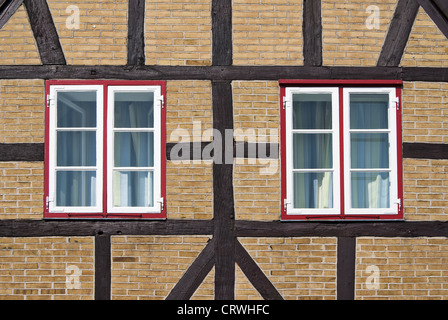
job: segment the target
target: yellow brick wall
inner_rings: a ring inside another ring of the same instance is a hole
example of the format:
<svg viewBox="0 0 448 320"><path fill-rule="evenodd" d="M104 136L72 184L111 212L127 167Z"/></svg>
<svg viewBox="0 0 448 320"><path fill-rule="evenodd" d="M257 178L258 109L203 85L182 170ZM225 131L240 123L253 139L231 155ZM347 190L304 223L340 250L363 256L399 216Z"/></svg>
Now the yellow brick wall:
<svg viewBox="0 0 448 320"><path fill-rule="evenodd" d="M448 274L448 239L442 238L357 238L356 280L356 300L401 300L446 299L448 292L446 281Z"/></svg>
<svg viewBox="0 0 448 320"><path fill-rule="evenodd" d="M94 293L94 267L93 238L89 237L42 237L38 238L0 238L0 300L92 300Z"/></svg>
<svg viewBox="0 0 448 320"><path fill-rule="evenodd" d="M447 61L448 55L447 49L448 45L448 41L443 34L423 9L420 7L417 17L415 22L401 63L403 66L418 67L447 67L448 65Z"/></svg>
<svg viewBox="0 0 448 320"><path fill-rule="evenodd" d="M129 299L130 300L160 300L165 299L172 289L205 246L211 237L204 236L115 236L111 238L112 244L112 299L117 300ZM207 295L207 291L201 288L199 294L204 300Z"/></svg>
<svg viewBox="0 0 448 320"><path fill-rule="evenodd" d="M234 125L234 139L239 142L244 141L254 143L279 143L280 114L279 107L279 89L278 82L270 81L235 81L232 83L233 91ZM235 158L234 170L235 215L237 219L246 220L263 220L268 221L279 220L280 210L280 161L273 156L265 159L251 159ZM266 150L255 150L264 154Z"/></svg>
<svg viewBox="0 0 448 320"><path fill-rule="evenodd" d="M313 238L243 238L239 240L279 292L285 300L336 300L336 272L337 238ZM247 279L238 270L236 285L236 298L241 300L258 298Z"/></svg>
<svg viewBox="0 0 448 320"><path fill-rule="evenodd" d="M44 99L45 93L43 80L0 80L0 143L40 143L44 142Z"/></svg>
<svg viewBox="0 0 448 320"><path fill-rule="evenodd" d="M0 162L0 219L43 219L44 199L43 193L44 187L44 177L43 162Z"/></svg>
<svg viewBox="0 0 448 320"><path fill-rule="evenodd" d="M124 0L105 0L94 2L87 0L48 0L48 4L55 24L66 59L68 65L122 65L126 64L127 58L127 17L128 1ZM71 17L76 14L71 8L79 10L79 27L74 24Z"/></svg>
<svg viewBox="0 0 448 320"><path fill-rule="evenodd" d="M444 221L448 220L448 214L447 210L448 200L446 196L448 189L447 180L448 182L448 160L404 159L404 201L405 219L408 221L414 220L423 221L435 220Z"/></svg>
<svg viewBox="0 0 448 320"><path fill-rule="evenodd" d="M28 19L26 11L22 5L3 27L0 31L0 65L12 65L35 64L40 64L41 62L34 38Z"/></svg>
<svg viewBox="0 0 448 320"><path fill-rule="evenodd" d="M146 7L145 34L146 48L146 63L150 65L211 65L211 20L210 16L211 6L211 0L196 0L184 1L170 0L166 1L156 0L146 0Z"/></svg>
<svg viewBox="0 0 448 320"><path fill-rule="evenodd" d="M446 115L448 112L447 102L448 86L446 83L422 82L405 82L403 86L403 108L402 112L403 116L402 122L403 130L403 142L417 142L444 143L448 142L448 133Z"/></svg>
<svg viewBox="0 0 448 320"><path fill-rule="evenodd" d="M302 0L255 0L251 1L243 0L233 0L233 63L236 65L303 65L302 44Z"/></svg>
<svg viewBox="0 0 448 320"><path fill-rule="evenodd" d="M375 66L376 64L396 6L397 0L364 1L360 0L322 0L323 47L323 64L331 66ZM373 12L367 12L367 8L372 5L379 9L379 22L378 29L375 28L369 29L366 24L370 22L369 18Z"/></svg>

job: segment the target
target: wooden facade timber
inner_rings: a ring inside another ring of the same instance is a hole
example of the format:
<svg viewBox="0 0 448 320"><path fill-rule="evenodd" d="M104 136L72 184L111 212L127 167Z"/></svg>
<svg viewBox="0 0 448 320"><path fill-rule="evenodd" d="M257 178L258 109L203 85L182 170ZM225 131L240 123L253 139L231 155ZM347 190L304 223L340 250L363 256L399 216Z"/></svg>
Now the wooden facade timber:
<svg viewBox="0 0 448 320"><path fill-rule="evenodd" d="M448 82L448 69L429 67L399 67L418 10L421 6L433 20L441 31L448 37L448 8L443 0L399 0L376 66L370 67L336 66L323 66L322 61L322 21L320 0L304 0L303 35L304 41L303 46L304 66L241 66L232 64L232 0L211 0L212 38L212 63L208 66L174 66L146 65L144 40L145 0L129 0L128 17L127 65L68 65L47 2L43 0L2 0L0 4L0 28L4 26L18 8L23 4L26 9L42 63L42 65L16 65L0 66L0 79L60 79L185 80L211 80L213 120L213 127L224 136L225 130L234 128L234 120L232 94L232 81L243 80L318 79L363 80L367 79L435 82ZM356 241L358 237L414 238L421 237L448 237L448 223L435 221L413 222L404 221L384 222L316 222L296 223L245 221L235 219L234 187L232 179L234 172L233 164L213 164L213 196L214 218L210 220L129 221L125 220L108 221L94 220L0 220L0 237L92 236L95 243L95 299L106 300L111 299L111 237L117 235L211 235L212 238L165 299L182 300L189 299L212 269L215 269L214 295L216 300L230 300L235 298L235 265L239 266L248 279L264 299L275 300L282 299L281 295L238 239L250 237L337 237L337 298L341 300L353 300L355 289ZM0 161L44 161L44 145L40 143L27 144L13 143L0 143ZM448 160L448 145L429 143L403 143L403 157L409 159L439 159ZM243 158L258 158L256 154L250 154L247 142ZM203 142L199 144L191 143L188 147L203 149L207 144ZM173 144L167 144L167 161L169 157ZM279 149L278 144L270 144L269 149Z"/></svg>

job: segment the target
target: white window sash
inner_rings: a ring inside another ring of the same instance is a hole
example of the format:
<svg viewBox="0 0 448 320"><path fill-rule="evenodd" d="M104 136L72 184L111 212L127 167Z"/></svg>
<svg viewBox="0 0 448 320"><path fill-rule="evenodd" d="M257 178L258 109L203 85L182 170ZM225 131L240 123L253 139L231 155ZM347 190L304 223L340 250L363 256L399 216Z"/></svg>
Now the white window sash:
<svg viewBox="0 0 448 320"><path fill-rule="evenodd" d="M340 170L339 151L340 147L339 138L339 89L335 87L333 88L286 88L285 104L286 120L286 165L287 175L286 179L287 189L287 199L285 199L286 207L286 214L291 216L322 215L339 215L341 211L340 204ZM333 160L333 169L315 169L293 170L293 132L298 133L332 133L333 152L332 154ZM294 185L293 172L333 172L333 208L316 209L314 208L294 208ZM293 94L331 94L332 98L332 129L328 130L293 130Z"/></svg>
<svg viewBox="0 0 448 320"><path fill-rule="evenodd" d="M161 213L161 207L160 201L161 197L161 116L162 98L160 86L109 86L107 94L108 95L107 138L108 143L107 158L107 212L114 214L138 213L142 214L153 213ZM154 92L154 128L142 128L128 129L114 128L114 116L115 92ZM114 132L121 132L153 132L154 136L154 167L147 167L117 168L114 164ZM153 172L153 194L145 196L152 197L153 207L140 207L114 206L114 189L113 176L115 171L129 171L136 172L140 171L147 172Z"/></svg>
<svg viewBox="0 0 448 320"><path fill-rule="evenodd" d="M49 164L48 183L49 187L48 202L48 211L51 213L102 213L102 205L103 171L102 172L103 159L103 86L95 85L52 85L50 89L49 105L46 107L50 108L49 133ZM96 110L97 122L95 128L77 128L57 129L57 94L60 92L79 92L82 91L95 91L97 103ZM61 167L57 167L57 157L58 153L57 146L57 131L92 131L96 132L96 166L89 166L79 167L81 166ZM96 171L95 186L95 191L91 190L91 194L96 193L96 206L57 206L56 191L56 177L57 171Z"/></svg>
<svg viewBox="0 0 448 320"><path fill-rule="evenodd" d="M344 88L343 93L344 127L343 131L344 139L344 189L345 214L348 215L398 215L399 211L398 199L397 148L397 128L396 123L397 119L396 114L397 110L396 101L396 88ZM351 147L350 132L377 133L389 133L389 168L385 169L351 169ZM355 130L350 130L350 93L383 94L389 94L388 129L377 129ZM351 180L351 173L356 171L361 172L389 172L389 206L386 208L352 208L352 198L351 193L352 189Z"/></svg>

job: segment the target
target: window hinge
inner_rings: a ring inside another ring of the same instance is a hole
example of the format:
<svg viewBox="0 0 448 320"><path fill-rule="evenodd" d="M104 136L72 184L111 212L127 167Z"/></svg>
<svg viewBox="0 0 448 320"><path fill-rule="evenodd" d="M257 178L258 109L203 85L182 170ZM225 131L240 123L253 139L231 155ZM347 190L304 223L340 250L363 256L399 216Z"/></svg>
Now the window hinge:
<svg viewBox="0 0 448 320"><path fill-rule="evenodd" d="M161 108L163 109L165 105L164 98L163 94L159 100L161 104Z"/></svg>
<svg viewBox="0 0 448 320"><path fill-rule="evenodd" d="M289 204L290 206L291 202L286 199L284 199L284 211L287 212L287 208Z"/></svg>
<svg viewBox="0 0 448 320"><path fill-rule="evenodd" d="M51 100L50 95L51 94L47 94L47 100L46 98L47 104L47 105L45 106L50 107Z"/></svg>
<svg viewBox="0 0 448 320"><path fill-rule="evenodd" d="M399 97L395 97L393 100L393 101L396 105L396 109L399 110L400 110L400 101Z"/></svg>
<svg viewBox="0 0 448 320"><path fill-rule="evenodd" d="M161 209L163 212L165 204L164 203L164 198L162 198L164 197L160 198L157 202L161 204Z"/></svg>
<svg viewBox="0 0 448 320"><path fill-rule="evenodd" d="M288 102L290 102L286 99L286 95L284 98L283 96L283 108L285 111Z"/></svg>
<svg viewBox="0 0 448 320"><path fill-rule="evenodd" d="M50 205L51 204L49 203L54 201L53 198L48 197L50 196L46 196L45 201L46 205L46 209L49 210Z"/></svg>
<svg viewBox="0 0 448 320"><path fill-rule="evenodd" d="M401 199L397 199L395 203L397 206L398 204L398 210L400 213L402 206L402 200Z"/></svg>

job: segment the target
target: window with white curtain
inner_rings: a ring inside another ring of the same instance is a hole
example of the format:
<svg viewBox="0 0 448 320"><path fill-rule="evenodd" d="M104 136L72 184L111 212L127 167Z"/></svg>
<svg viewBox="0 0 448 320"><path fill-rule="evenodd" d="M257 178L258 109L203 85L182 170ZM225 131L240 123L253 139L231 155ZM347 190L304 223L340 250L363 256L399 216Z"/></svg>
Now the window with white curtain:
<svg viewBox="0 0 448 320"><path fill-rule="evenodd" d="M163 174L165 167L163 156L162 143L165 125L163 124L164 112L163 95L164 83L119 81L100 82L50 81L47 85L47 109L46 118L48 122L46 138L46 217L90 217L125 218L129 217L152 218L164 218L165 195Z"/></svg>
<svg viewBox="0 0 448 320"><path fill-rule="evenodd" d="M282 215L283 220L320 219L400 219L402 214L400 160L400 108L399 97L400 91L397 87L323 86L318 87L302 86L287 86L284 90L282 105L283 173L282 202L283 206Z"/></svg>

